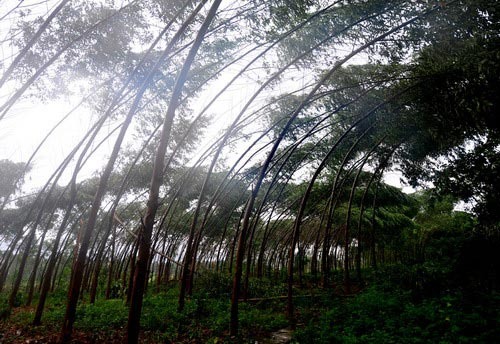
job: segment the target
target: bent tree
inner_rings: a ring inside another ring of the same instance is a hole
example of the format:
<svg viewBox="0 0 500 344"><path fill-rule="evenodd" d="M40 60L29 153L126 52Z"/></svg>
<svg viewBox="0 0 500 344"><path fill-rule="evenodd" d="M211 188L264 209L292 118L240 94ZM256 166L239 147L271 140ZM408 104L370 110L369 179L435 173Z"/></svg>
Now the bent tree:
<svg viewBox="0 0 500 344"><path fill-rule="evenodd" d="M0 14L0 23L7 33L0 43L13 53L1 60L0 93L0 126L2 130L29 117L23 109L34 102L70 102L72 110L59 117L37 142L30 142L29 159L6 160L0 155L0 291L8 294L8 310L18 306L26 285L26 305L37 302L33 325L41 324L43 311L55 290L67 288L68 296L60 341L70 342L80 302L94 304L101 298L123 297L128 316L125 341L138 343L144 298L170 288L179 288L178 313L183 314L211 275L225 281L230 337L239 335L240 302L252 301L254 276L262 283L268 278L287 289L286 295L278 295L290 325L296 325L295 290L311 284L346 294L357 293L367 276L362 269L426 259L427 241L435 234L421 214L425 211L436 222L439 214L423 204L432 197L406 195L386 184L389 172L399 169L412 186L433 184L438 195L472 202L476 233L497 233L498 127L496 117L498 82L498 5L487 1L458 0L446 1L231 1L211 0L166 2L157 0L115 2L54 0L41 4L23 5L9 1ZM32 180L47 149L76 119L87 124L53 157L54 165L41 182ZM444 224L453 229L456 224L445 216Z"/></svg>

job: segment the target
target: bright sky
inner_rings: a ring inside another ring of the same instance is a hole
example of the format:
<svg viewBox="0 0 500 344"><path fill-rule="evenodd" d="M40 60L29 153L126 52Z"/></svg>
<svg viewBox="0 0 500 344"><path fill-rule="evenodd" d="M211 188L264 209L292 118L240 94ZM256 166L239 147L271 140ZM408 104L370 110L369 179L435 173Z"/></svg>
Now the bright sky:
<svg viewBox="0 0 500 344"><path fill-rule="evenodd" d="M52 127L66 115L81 100L76 98L66 99L50 100L45 103L32 99L25 99L17 103L0 123L0 159L9 159L15 161L27 161L35 149ZM91 113L83 108L79 108L66 119L49 138L35 158L32 171L27 180L26 185L28 190L42 185L70 151L93 122ZM259 75L257 71L249 74L246 79L237 82L225 94L208 113L214 114L214 122L208 132L217 134L229 125L247 99L249 99L258 86ZM15 21L16 16L12 14L0 22L0 59L5 62L1 72L8 65L11 58L16 53L8 46L9 28ZM237 65L228 70L223 76L206 91L194 105L195 110L200 111L205 105L242 66ZM81 177L88 177L93 171L102 167L112 144L112 139L101 149L82 172ZM401 188L401 173L395 171L386 173L385 182ZM11 9L19 4L19 0L0 0L0 18L6 14L6 9ZM35 6L37 15L46 15L58 1L46 1L43 6ZM0 101L5 100L7 96L13 89L6 84L0 92ZM30 4L39 4L39 1L23 1L22 6L29 8ZM303 86L307 81L298 74L298 78ZM413 188L405 187L404 192L412 192ZM211 141L215 138L209 135L205 142ZM286 86L281 86L277 93L285 90ZM298 84L294 83L295 89Z"/></svg>

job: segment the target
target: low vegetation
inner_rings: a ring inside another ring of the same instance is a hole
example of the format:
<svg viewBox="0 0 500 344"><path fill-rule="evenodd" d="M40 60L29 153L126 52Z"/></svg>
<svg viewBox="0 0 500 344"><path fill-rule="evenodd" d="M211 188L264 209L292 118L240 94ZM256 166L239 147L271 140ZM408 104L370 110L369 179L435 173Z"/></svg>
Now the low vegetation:
<svg viewBox="0 0 500 344"><path fill-rule="evenodd" d="M500 110L500 1L482 0L139 0L3 0L0 15L0 343L280 343L490 343L498 341L500 273Z"/></svg>

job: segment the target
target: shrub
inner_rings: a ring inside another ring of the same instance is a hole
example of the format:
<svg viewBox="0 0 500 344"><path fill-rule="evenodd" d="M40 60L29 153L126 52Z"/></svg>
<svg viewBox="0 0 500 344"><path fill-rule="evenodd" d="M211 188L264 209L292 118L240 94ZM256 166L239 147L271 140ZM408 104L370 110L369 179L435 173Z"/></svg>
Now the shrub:
<svg viewBox="0 0 500 344"><path fill-rule="evenodd" d="M123 301L121 300L99 300L94 304L81 305L75 326L88 330L100 330L110 328L119 328L125 325L128 314L128 310Z"/></svg>
<svg viewBox="0 0 500 344"><path fill-rule="evenodd" d="M2 299L0 299L0 321L9 317L11 313L11 310L6 300Z"/></svg>

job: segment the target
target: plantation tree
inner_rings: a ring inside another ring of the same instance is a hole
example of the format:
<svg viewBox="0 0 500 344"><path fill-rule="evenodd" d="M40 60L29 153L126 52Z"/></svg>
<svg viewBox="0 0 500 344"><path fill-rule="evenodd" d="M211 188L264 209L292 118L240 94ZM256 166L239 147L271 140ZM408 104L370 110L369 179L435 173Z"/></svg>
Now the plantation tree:
<svg viewBox="0 0 500 344"><path fill-rule="evenodd" d="M3 210L8 202L11 195L17 190L21 188L24 174L24 163L16 163L6 159L2 159L4 160L0 160L0 168L1 172L0 177L0 199L2 203L2 208L0 208L0 215Z"/></svg>
<svg viewBox="0 0 500 344"><path fill-rule="evenodd" d="M212 6L199 30L195 40L178 75L166 113L155 158L148 202L148 206L141 235L139 250L139 257L135 274L128 325L127 340L132 343L137 342L139 334L139 326L146 275L151 245L150 242L154 220L158 206L158 195L160 186L162 182L165 154L170 135L173 121L187 75L196 56L198 50L204 39L205 34L216 14L220 1L216 0Z"/></svg>
<svg viewBox="0 0 500 344"><path fill-rule="evenodd" d="M59 122L38 145L26 165L0 160L1 238L8 240L0 265L0 288L10 273L14 278L9 304L14 305L26 267L34 267L27 284L29 304L33 296L38 267L44 265L43 281L34 324L40 323L46 297L69 263L72 269L61 341L70 341L78 300L89 290L91 304L97 299L99 280L107 272L106 298L110 296L113 280L128 287L127 342L138 342L143 298L148 284L155 280L158 290L170 276L173 264L180 281L179 310L192 292L196 274L203 268L232 271L230 335L237 335L240 295L247 300L253 266L261 278L265 268L287 274L287 316L295 324L293 294L296 272L300 284L310 257L313 275L321 268L323 287L331 285L331 266L344 272L344 292L350 294L352 281L360 286L363 266L435 259L426 239L449 235L458 240L475 225L469 217L452 212L454 201L469 201L483 236L491 239L498 231L498 126L497 122L499 5L488 1L281 1L162 1L129 1L118 6L112 2L59 1L42 19L26 15L12 25L10 43L15 52L1 75L2 98L0 121L21 108L28 99L80 98L81 107L89 114L89 127L35 196L14 205L11 199L48 136L56 134ZM407 196L383 183L384 171L399 167L414 186L434 183L437 206L428 195ZM202 149L200 138L211 114L225 121L223 129ZM232 107L229 121L223 107L238 85L244 84L247 96ZM84 181L83 168L98 163L99 172ZM451 228L443 234L434 226ZM59 186L67 174L71 182ZM106 163L96 161L104 152ZM356 279L349 274L356 267Z"/></svg>

